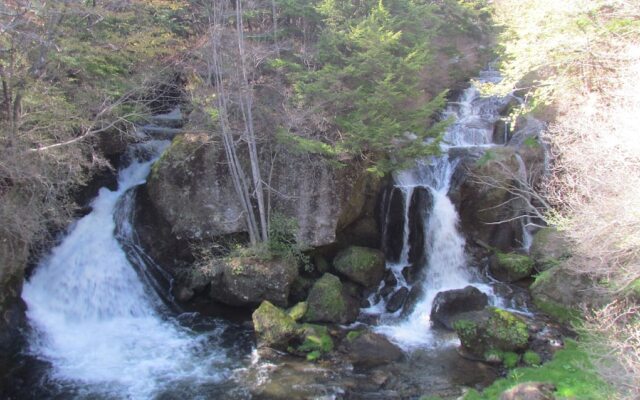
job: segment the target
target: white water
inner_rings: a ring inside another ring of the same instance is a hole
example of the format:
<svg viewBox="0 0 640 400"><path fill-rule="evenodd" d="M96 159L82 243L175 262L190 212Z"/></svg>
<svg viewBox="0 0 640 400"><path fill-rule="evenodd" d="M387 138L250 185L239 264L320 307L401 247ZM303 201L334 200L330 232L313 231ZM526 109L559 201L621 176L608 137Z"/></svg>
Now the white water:
<svg viewBox="0 0 640 400"><path fill-rule="evenodd" d="M138 399L152 398L164 389L185 381L205 383L217 382L225 377L225 355L210 349L205 336L198 336L161 316L162 303L156 295L143 284L114 235L115 225L113 216L119 201L127 190L144 182L153 160L140 162L136 161L120 172L117 192L102 188L93 203L93 211L78 221L61 243L38 266L30 280L25 283L22 296L28 306L27 317L35 330L29 349L37 356L52 363L52 379L77 384L86 389L90 398L96 395ZM150 142L145 147L154 147L156 155L169 142Z"/></svg>
<svg viewBox="0 0 640 400"><path fill-rule="evenodd" d="M469 271L467 257L465 253L465 240L459 231L457 211L447 195L456 164L456 160L451 160L447 151L451 148L486 146L492 146L493 128L496 121L500 118L498 110L503 99L488 97L481 97L479 92L473 85L463 93L458 102L451 103L445 112L445 117L452 117L454 121L445 134L443 148L445 152L442 156L423 161L412 169L400 172L394 176L395 186L401 188L405 197L405 232L401 259L399 263L386 266L398 277L404 267L408 266L407 256L410 246L406 232L409 219L408 210L412 192L415 187L423 187L429 190L433 197L433 206L430 214L425 222L425 249L428 256L425 268L426 273L422 283L422 297L418 302L413 312L404 319L399 319L400 311L390 315L385 315L383 300L368 309L364 313L381 314L381 323L375 330L386 335L399 345L407 350L417 347L431 347L439 345L442 339L447 343L456 342L451 337L437 338L431 328L430 315L433 301L438 292L447 290L463 288L469 285L473 285L490 296L490 301L497 305L501 302L493 293L491 286L482 282ZM494 81L500 78L494 73L487 71L481 80L486 81Z"/></svg>

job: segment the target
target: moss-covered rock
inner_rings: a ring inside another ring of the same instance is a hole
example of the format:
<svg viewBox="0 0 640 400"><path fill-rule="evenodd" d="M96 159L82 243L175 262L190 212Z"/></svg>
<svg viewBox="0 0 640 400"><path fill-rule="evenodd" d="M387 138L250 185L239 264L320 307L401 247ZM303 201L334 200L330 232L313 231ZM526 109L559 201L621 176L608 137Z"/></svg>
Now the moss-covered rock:
<svg viewBox="0 0 640 400"><path fill-rule="evenodd" d="M583 274L578 274L571 271L562 264L538 274L530 289L531 295L534 303L540 310L562 322L567 322L578 317L580 313L579 310L582 304L592 304L596 297L591 294L593 283L589 277Z"/></svg>
<svg viewBox="0 0 640 400"><path fill-rule="evenodd" d="M473 356L484 359L493 352L512 352L525 349L528 343L529 335L526 323L519 317L507 311L489 306L486 310L460 314L456 319L453 326L460 339L463 349Z"/></svg>
<svg viewBox="0 0 640 400"><path fill-rule="evenodd" d="M560 264L564 260L571 256L571 246L569 241L562 233L552 227L547 227L540 230L534 235L532 244L530 250L530 254L535 264L536 268L540 271L544 271Z"/></svg>
<svg viewBox="0 0 640 400"><path fill-rule="evenodd" d="M306 355L307 360L314 361L324 355L332 351L335 346L327 328L328 327L312 324L303 324L301 328L302 330L302 344L295 349L290 349L290 352L295 353Z"/></svg>
<svg viewBox="0 0 640 400"><path fill-rule="evenodd" d="M306 302L299 302L294 306L287 311L288 315L293 319L298 322L305 314L308 308L308 306Z"/></svg>
<svg viewBox="0 0 640 400"><path fill-rule="evenodd" d="M337 276L326 273L312 286L307 300L308 308L303 320L310 322L349 323L355 321L359 312L358 302L350 296L346 288Z"/></svg>
<svg viewBox="0 0 640 400"><path fill-rule="evenodd" d="M525 255L514 253L507 253L497 252L491 257L490 264L490 272L496 279L507 282L514 282L530 276L534 270L534 263L532 259Z"/></svg>
<svg viewBox="0 0 640 400"><path fill-rule="evenodd" d="M369 248L357 246L351 246L339 253L335 258L333 263L336 270L351 280L366 287L373 287L379 284L384 275L385 263L384 255L381 251Z"/></svg>
<svg viewBox="0 0 640 400"><path fill-rule="evenodd" d="M274 347L272 348L286 349L291 341L299 336L301 332L301 328L296 324L295 320L284 311L267 301L263 301L260 306L256 309L252 315L253 326L257 336L259 346Z"/></svg>

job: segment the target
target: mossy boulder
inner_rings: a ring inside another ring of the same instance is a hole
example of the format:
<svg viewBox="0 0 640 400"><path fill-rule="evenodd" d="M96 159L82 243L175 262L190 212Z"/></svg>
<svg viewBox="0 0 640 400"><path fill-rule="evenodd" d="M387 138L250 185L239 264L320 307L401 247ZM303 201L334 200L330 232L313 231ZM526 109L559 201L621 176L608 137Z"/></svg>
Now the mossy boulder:
<svg viewBox="0 0 640 400"><path fill-rule="evenodd" d="M593 281L586 275L573 272L563 263L539 274L530 288L530 292L534 303L540 310L549 315L562 322L567 322L578 317L580 313L578 310L584 305L592 305L597 296L593 296Z"/></svg>
<svg viewBox="0 0 640 400"><path fill-rule="evenodd" d="M473 356L482 359L487 359L488 355L497 352L513 352L524 350L527 346L529 339L528 327L522 319L514 314L504 310L488 306L485 310L460 314L452 325L459 337L464 351Z"/></svg>
<svg viewBox="0 0 640 400"><path fill-rule="evenodd" d="M453 324L456 316L462 313L483 310L488 304L488 297L478 289L472 286L468 286L462 289L457 289L439 292L434 299L430 317L432 323L436 326L442 327L449 330L453 330Z"/></svg>
<svg viewBox="0 0 640 400"><path fill-rule="evenodd" d="M263 301L260 306L256 309L252 315L253 326L258 340L258 346L263 347L269 347L281 349L286 349L291 341L297 338L302 333L301 329L294 319L283 310L275 306L271 303L267 301Z"/></svg>
<svg viewBox="0 0 640 400"><path fill-rule="evenodd" d="M305 302L299 302L294 306L287 311L288 315L296 321L299 321L305 314L308 308L308 304Z"/></svg>
<svg viewBox="0 0 640 400"><path fill-rule="evenodd" d="M288 300L291 287L298 276L298 268L294 261L289 258L282 258L278 257L268 260L252 257L230 257L212 260L208 269L211 285L210 296L217 301L233 306L247 306L260 304L264 299L284 308L288 305Z"/></svg>
<svg viewBox="0 0 640 400"><path fill-rule="evenodd" d="M571 245L569 241L563 233L552 227L545 227L534 234L530 250L530 254L538 271L544 271L558 265L564 260L571 256Z"/></svg>
<svg viewBox="0 0 640 400"><path fill-rule="evenodd" d="M369 288L378 285L383 278L385 267L385 260L384 255L380 250L357 246L352 246L338 253L334 260L333 265L337 271L352 281Z"/></svg>
<svg viewBox="0 0 640 400"><path fill-rule="evenodd" d="M497 252L491 257L490 264L490 273L497 279L506 282L514 282L530 276L534 270L534 263L532 259L525 255L514 253L507 253Z"/></svg>
<svg viewBox="0 0 640 400"><path fill-rule="evenodd" d="M337 323L344 324L354 322L358 315L359 311L359 305L357 300L351 296L347 287L342 283L338 277L329 273L325 273L313 286L310 291L307 301L308 307L304 320L308 322L318 322Z"/></svg>
<svg viewBox="0 0 640 400"><path fill-rule="evenodd" d="M303 355L310 361L314 361L333 350L334 344L327 327L319 325L306 323L301 326L301 344L295 348L290 348L289 351L294 354Z"/></svg>

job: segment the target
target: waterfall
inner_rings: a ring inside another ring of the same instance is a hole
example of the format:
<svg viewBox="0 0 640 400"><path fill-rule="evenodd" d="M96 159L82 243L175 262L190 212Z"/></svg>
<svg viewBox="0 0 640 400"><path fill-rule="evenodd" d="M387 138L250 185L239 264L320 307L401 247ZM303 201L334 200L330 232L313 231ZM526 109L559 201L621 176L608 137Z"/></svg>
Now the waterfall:
<svg viewBox="0 0 640 400"><path fill-rule="evenodd" d="M475 86L471 86L462 93L458 101L450 103L444 113L444 117L454 119L444 136L443 155L419 161L414 168L396 173L394 177L394 187L401 190L405 206L404 233L408 231L412 218L418 218L408 213L411 199L417 188L425 188L432 198L430 211L426 212L422 223L424 243L411 243L406 233L403 238L402 256L398 262L388 263L387 267L396 277L396 287L407 285L399 271L412 268L421 270L422 278L410 288L418 300L408 308L411 294L405 304L405 311L385 312L385 299L378 295L373 295L368 299L372 306L364 310L364 313L379 315L381 321L375 330L386 335L405 349L437 345L440 341L430 329L430 316L433 300L438 292L473 285L488 294L493 304L500 305L500 300L493 295L492 288L468 268L469 261L465 251L465 240L458 228L459 216L448 195L452 176L457 166L457 159L448 151L455 148L492 147L494 124L500 119L499 110L504 107L506 99L495 97L483 97ZM405 255L410 253L412 246L422 246L425 257L421 265L412 264ZM497 82L501 77L494 71L489 70L482 73L479 80L483 82ZM389 221L389 212L387 208L387 224L396 222Z"/></svg>
<svg viewBox="0 0 640 400"><path fill-rule="evenodd" d="M228 377L227 357L213 345L211 336L195 334L168 317L164 303L144 280L144 275L136 272L116 236L131 237L133 231L128 222L121 221L117 230L113 214L123 217L130 214L126 210L131 208L131 189L144 182L152 164L169 142L151 141L133 148L138 155L153 154L153 158L145 160L135 158L130 165L119 172L117 191L102 188L92 204L93 211L73 224L64 240L37 266L34 274L24 285L22 296L28 307L27 316L34 331L30 339L30 352L51 364L51 378L61 383L82 388L80 397L93 398L153 398L164 391L194 382L211 385Z"/></svg>

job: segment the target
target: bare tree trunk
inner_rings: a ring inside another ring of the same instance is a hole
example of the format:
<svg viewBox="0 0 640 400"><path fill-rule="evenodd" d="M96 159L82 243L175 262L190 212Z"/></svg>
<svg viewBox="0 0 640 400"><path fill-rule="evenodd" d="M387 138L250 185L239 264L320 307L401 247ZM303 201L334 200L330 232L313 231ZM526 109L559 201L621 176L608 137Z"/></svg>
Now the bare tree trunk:
<svg viewBox="0 0 640 400"><path fill-rule="evenodd" d="M254 188L258 206L262 241L266 241L268 237L267 222L263 186L257 150L257 141L254 128L252 111L253 101L253 96L252 89L249 85L246 62L246 54L244 46L242 0L236 0L236 11L237 33L238 46L240 57L242 75L240 81L239 96L241 108L246 130Z"/></svg>
<svg viewBox="0 0 640 400"><path fill-rule="evenodd" d="M255 244L261 239L259 230L251 202L249 189L242 166L238 157L229 122L227 109L228 99L224 83L221 65L222 58L220 52L220 36L224 23L224 5L217 0L213 0L213 22L210 15L211 42L212 52L211 63L213 71L209 75L213 77L217 92L217 101L219 116L219 124L222 131L223 144L234 186L244 212L251 243Z"/></svg>
<svg viewBox="0 0 640 400"><path fill-rule="evenodd" d="M277 19L277 10L275 0L272 0L271 3L272 12L273 24L273 31L274 43L277 57L278 55L278 58L280 54L278 41L278 37L277 26L278 28Z"/></svg>

